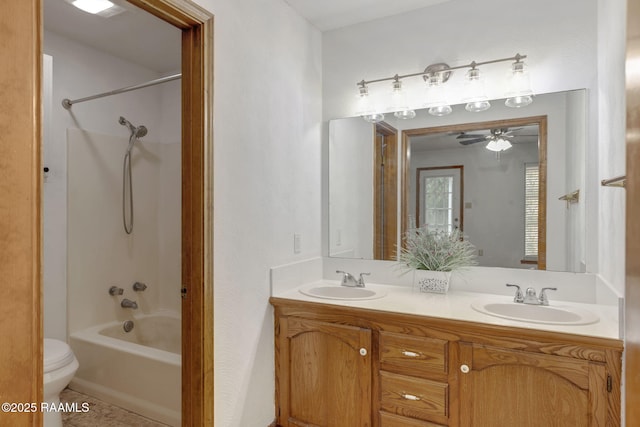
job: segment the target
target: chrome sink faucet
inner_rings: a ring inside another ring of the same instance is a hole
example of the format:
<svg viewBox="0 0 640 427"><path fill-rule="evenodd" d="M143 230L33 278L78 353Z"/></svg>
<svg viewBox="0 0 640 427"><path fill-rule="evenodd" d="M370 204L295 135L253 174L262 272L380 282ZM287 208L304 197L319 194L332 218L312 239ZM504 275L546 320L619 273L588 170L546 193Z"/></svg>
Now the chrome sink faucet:
<svg viewBox="0 0 640 427"><path fill-rule="evenodd" d="M371 273L360 273L358 280L351 274L347 272L339 270L336 270L336 273L343 274L341 286L354 287L364 287L365 285L363 275L368 275Z"/></svg>
<svg viewBox="0 0 640 427"><path fill-rule="evenodd" d="M536 292L534 288L531 287L527 288L524 295L519 285L511 284L506 284L507 287L516 287L516 293L514 297L514 302L532 305L536 305L549 306L549 301L545 291L550 290L556 291L558 289L554 287L546 287L541 289L539 296L536 296Z"/></svg>

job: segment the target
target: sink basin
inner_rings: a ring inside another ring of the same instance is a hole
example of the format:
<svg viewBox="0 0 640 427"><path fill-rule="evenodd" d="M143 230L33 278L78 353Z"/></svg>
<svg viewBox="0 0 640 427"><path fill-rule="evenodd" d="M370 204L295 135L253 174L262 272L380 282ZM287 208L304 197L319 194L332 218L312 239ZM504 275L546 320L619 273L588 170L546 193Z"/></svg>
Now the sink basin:
<svg viewBox="0 0 640 427"><path fill-rule="evenodd" d="M366 288L349 287L341 286L317 286L306 289L301 289L300 292L306 295L319 298L338 300L365 300L381 298L385 296L385 293Z"/></svg>
<svg viewBox="0 0 640 427"><path fill-rule="evenodd" d="M598 322L599 319L597 315L589 311L577 308L564 306L560 307L530 305L511 302L479 301L471 304L473 309L484 314L507 319L532 323L566 325L584 325Z"/></svg>

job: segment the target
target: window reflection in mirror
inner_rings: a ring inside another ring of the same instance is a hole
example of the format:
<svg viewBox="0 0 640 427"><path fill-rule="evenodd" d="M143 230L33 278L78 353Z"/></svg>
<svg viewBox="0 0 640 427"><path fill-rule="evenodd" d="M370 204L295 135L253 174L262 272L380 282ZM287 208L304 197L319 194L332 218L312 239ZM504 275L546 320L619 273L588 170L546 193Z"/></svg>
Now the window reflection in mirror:
<svg viewBox="0 0 640 427"><path fill-rule="evenodd" d="M420 204L416 202L419 168L464 166L460 179L460 203L460 211L440 214L462 229L479 251L478 261L484 266L519 268L545 268L549 270L585 272L585 199L569 207L557 198L584 187L585 177L586 94L584 90L537 95L532 105L519 109L507 108L501 101L493 101L491 109L481 113L468 113L461 105L455 106L452 115L434 118L421 109L414 120L401 120L387 116L385 123L397 131L402 140L398 154L398 176L401 183L397 206L397 242L412 221L421 224ZM375 259L374 185L374 126L357 117L329 121L329 256ZM428 149L419 148L419 138L444 132L449 145L439 147L435 140ZM538 128L538 133L546 133L546 149L540 149L529 125L537 125L541 117L546 117L546 130ZM504 132L511 147L503 151L493 151L486 146L499 136L495 133ZM496 246L502 247L509 252L509 256L497 253ZM490 174L484 184L479 175L483 171ZM536 179L540 187L534 188L531 181ZM474 228L483 232L474 237ZM524 155L516 161L516 153ZM536 141L523 142L527 137ZM535 169L538 175L535 179L532 174Z"/></svg>

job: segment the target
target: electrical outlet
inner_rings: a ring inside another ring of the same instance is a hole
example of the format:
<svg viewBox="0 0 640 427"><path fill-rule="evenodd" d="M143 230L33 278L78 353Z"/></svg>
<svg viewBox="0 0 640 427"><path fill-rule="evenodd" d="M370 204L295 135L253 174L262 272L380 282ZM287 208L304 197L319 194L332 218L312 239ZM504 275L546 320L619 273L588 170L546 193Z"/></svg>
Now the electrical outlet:
<svg viewBox="0 0 640 427"><path fill-rule="evenodd" d="M294 253L296 254L301 253L301 235L298 233L294 233Z"/></svg>

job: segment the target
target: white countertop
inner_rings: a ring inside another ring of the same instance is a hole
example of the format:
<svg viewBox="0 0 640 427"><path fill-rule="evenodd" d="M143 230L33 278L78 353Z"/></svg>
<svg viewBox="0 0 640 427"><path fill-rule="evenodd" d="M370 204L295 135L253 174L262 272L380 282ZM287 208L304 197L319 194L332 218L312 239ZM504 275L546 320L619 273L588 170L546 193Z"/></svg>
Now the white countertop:
<svg viewBox="0 0 640 427"><path fill-rule="evenodd" d="M447 294L424 293L413 291L413 287L375 284L366 284L366 288L387 294L381 298L366 300L340 300L321 298L306 295L299 291L319 286L340 286L339 281L322 280L317 282L310 283L272 295L278 298L381 311L465 321L504 326L573 334L611 339L620 339L619 330L618 308L614 306L556 301L550 296L549 307L585 310L596 314L599 319L596 323L581 325L544 324L512 320L482 313L472 308L471 304L480 300L502 303L513 302L513 297L484 293L466 292L450 290Z"/></svg>

